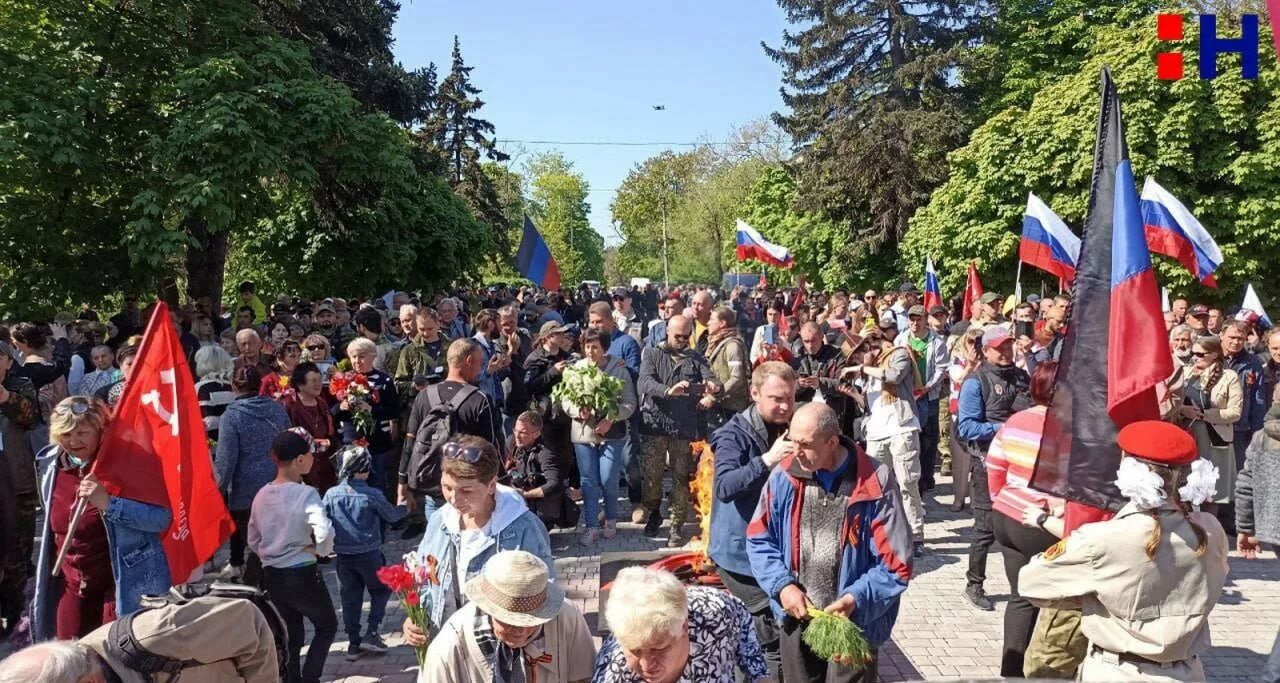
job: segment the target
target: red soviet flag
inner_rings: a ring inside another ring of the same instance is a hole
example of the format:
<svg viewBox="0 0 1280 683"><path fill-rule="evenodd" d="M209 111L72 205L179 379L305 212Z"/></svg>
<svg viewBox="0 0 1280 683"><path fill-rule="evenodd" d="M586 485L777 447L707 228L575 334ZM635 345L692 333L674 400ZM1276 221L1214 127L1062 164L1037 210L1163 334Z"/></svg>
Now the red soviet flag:
<svg viewBox="0 0 1280 683"><path fill-rule="evenodd" d="M95 460L93 472L111 495L169 508L173 522L162 538L173 582L184 583L196 567L207 561L231 534L233 523L214 480L207 439L196 393L185 355L166 305L159 301L149 321L142 344Z"/></svg>
<svg viewBox="0 0 1280 683"><path fill-rule="evenodd" d="M976 267L976 263L971 261L968 269L966 285L963 296L963 302L962 319L967 321L972 319L973 315L976 314L978 301L983 294L983 290Z"/></svg>

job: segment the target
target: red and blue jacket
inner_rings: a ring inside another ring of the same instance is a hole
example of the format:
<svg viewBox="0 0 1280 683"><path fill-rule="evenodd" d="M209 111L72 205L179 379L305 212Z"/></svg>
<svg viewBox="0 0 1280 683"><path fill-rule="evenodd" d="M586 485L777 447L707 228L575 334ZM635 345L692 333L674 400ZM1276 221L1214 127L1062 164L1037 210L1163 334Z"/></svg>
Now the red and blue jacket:
<svg viewBox="0 0 1280 683"><path fill-rule="evenodd" d="M905 516L899 489L888 466L866 455L852 440L842 436L841 443L854 458L854 466L846 466L840 477L854 480L841 531L841 560L838 595L851 595L856 603L851 618L862 630L869 643L876 648L888 640L897 617L900 598L912 575L912 536ZM778 599L784 587L793 584L803 587L798 580L800 515L806 485L813 479L813 473L804 471L793 456L780 463L769 476L752 520L747 527L747 552L753 573L761 588L769 595L773 612L780 620L786 615Z"/></svg>

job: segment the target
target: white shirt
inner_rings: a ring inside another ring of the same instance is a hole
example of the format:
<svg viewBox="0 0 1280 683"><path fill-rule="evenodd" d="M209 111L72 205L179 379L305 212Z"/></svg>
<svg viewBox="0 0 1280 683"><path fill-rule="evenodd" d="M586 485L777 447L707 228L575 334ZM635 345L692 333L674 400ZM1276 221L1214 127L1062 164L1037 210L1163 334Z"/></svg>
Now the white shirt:
<svg viewBox="0 0 1280 683"><path fill-rule="evenodd" d="M911 404L905 400L897 399L890 401L883 400L881 395L883 382L878 378L865 378L864 389L868 402L868 416L864 421L865 437L868 441L886 439L902 433L920 430L919 422Z"/></svg>

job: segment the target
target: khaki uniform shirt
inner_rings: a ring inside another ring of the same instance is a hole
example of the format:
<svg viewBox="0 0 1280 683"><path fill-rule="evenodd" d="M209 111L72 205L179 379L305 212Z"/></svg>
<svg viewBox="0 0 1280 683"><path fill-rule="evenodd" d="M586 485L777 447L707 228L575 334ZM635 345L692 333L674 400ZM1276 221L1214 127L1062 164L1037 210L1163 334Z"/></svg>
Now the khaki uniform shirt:
<svg viewBox="0 0 1280 683"><path fill-rule="evenodd" d="M1111 520L1083 526L1030 562L1019 574L1018 593L1041 607L1079 606L1082 610L1081 629L1092 645L1114 653L1127 653L1158 662L1177 662L1205 652L1210 645L1207 617L1221 595L1227 573L1227 542L1224 530L1213 516L1199 511L1189 515L1208 535L1204 555L1196 557L1197 538L1188 522L1177 509L1161 508L1158 512L1162 530L1161 541L1153 559L1148 559L1145 548L1154 524L1152 516L1129 503Z"/></svg>

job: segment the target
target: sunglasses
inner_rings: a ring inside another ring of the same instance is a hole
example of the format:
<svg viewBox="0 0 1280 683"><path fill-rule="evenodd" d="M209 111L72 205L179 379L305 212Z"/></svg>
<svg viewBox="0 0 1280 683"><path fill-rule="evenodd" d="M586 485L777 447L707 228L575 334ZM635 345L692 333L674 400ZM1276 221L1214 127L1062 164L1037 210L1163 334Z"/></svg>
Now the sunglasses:
<svg viewBox="0 0 1280 683"><path fill-rule="evenodd" d="M1208 355L1208 352L1204 351L1196 351L1194 350L1189 354L1193 357L1198 358L1202 358Z"/></svg>
<svg viewBox="0 0 1280 683"><path fill-rule="evenodd" d="M309 351L320 351L326 348L324 345L308 345L303 348Z"/></svg>
<svg viewBox="0 0 1280 683"><path fill-rule="evenodd" d="M401 326L401 321L398 319L393 318L388 320L387 324L391 326Z"/></svg>
<svg viewBox="0 0 1280 683"><path fill-rule="evenodd" d="M54 407L53 414L64 415L70 414L77 416L81 416L89 412L91 405L89 399L85 397L72 397Z"/></svg>
<svg viewBox="0 0 1280 683"><path fill-rule="evenodd" d="M473 446L464 446L457 443L451 442L445 444L442 449L442 453L445 458L453 460L459 460L468 464L474 464L478 462L483 455L483 449Z"/></svg>

